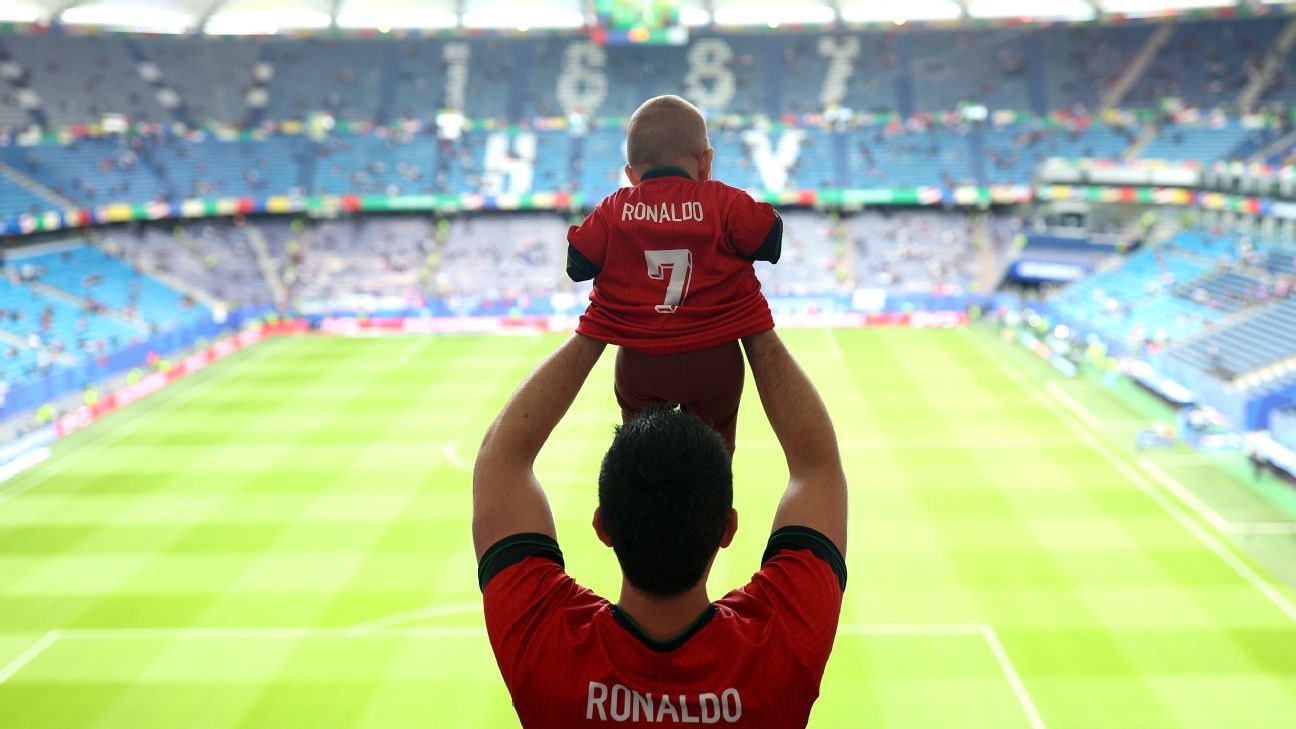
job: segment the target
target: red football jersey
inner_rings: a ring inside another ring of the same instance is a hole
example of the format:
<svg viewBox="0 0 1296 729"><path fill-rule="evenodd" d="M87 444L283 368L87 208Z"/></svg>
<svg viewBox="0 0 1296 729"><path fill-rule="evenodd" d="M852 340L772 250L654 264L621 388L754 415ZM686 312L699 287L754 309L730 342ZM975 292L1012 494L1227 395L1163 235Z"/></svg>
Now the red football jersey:
<svg viewBox="0 0 1296 729"><path fill-rule="evenodd" d="M781 249L782 223L771 205L754 201L747 193L716 181L694 181L682 168L666 167L647 170L638 186L620 189L602 201L581 225L569 228L568 273L574 281L595 279L589 305L576 330L592 338L651 354L668 354L714 347L775 326L752 265L755 260L777 262Z"/></svg>
<svg viewBox="0 0 1296 729"><path fill-rule="evenodd" d="M565 573L558 545L544 535L524 534L503 540L484 555L481 566L487 630L500 669L524 728L537 729L611 725L637 727L697 723L781 729L806 726L836 634L846 575L840 552L826 537L808 528L788 527L773 534L761 568L749 584L713 603L686 632L668 642L658 642L644 634L621 609L579 585Z"/></svg>

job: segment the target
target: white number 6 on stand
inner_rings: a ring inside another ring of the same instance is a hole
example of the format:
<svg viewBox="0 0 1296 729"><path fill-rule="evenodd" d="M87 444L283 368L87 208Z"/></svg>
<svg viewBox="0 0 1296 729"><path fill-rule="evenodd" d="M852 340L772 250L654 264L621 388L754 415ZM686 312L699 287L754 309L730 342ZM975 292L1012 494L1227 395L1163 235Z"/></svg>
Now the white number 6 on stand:
<svg viewBox="0 0 1296 729"><path fill-rule="evenodd" d="M670 249L645 251L648 276L655 280L668 280L665 302L655 306L656 311L663 314L674 313L686 295L691 277L692 262L690 249Z"/></svg>

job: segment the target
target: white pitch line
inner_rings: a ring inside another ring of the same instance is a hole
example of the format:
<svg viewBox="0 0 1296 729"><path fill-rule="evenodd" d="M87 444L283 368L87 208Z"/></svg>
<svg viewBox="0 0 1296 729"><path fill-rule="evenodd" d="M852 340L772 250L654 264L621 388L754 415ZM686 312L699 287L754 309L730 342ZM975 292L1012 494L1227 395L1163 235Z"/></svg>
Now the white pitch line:
<svg viewBox="0 0 1296 729"><path fill-rule="evenodd" d="M1199 541L1292 620L1296 622L1296 605L1279 590L1185 512L1137 470L1118 457L1095 435L1089 431L1065 410L1059 408L1060 402L1049 398L1031 383L1025 373L980 341L975 334L964 334L981 353L1024 391L1052 413L1141 491L1149 497ZM1208 520L1204 514L1198 516Z"/></svg>
<svg viewBox="0 0 1296 729"><path fill-rule="evenodd" d="M485 627L414 627L396 628L377 625L381 620L403 620L454 614L470 604L475 611L480 604L473 602L443 605L399 614L351 627L332 628L280 627L238 627L71 629L49 631L25 651L0 670L1 686L46 651L55 641L184 640L232 640L389 639L432 638L436 639L487 638ZM1047 729L1018 672L1012 663L992 626L972 623L858 623L842 625L838 630L838 636L982 636L1033 729Z"/></svg>
<svg viewBox="0 0 1296 729"><path fill-rule="evenodd" d="M961 635L974 636L983 634L985 625L973 623L859 623L839 626L837 636L940 636Z"/></svg>
<svg viewBox="0 0 1296 729"><path fill-rule="evenodd" d="M1243 523L1233 522L1222 515L1147 456L1139 455L1136 460L1139 466L1163 487L1220 532L1231 534L1254 535L1296 534L1296 522L1269 522ZM1075 415L1088 423L1093 417L1083 405L1072 398L1053 382L1048 382L1045 387L1060 403ZM1198 454L1180 455L1183 458L1193 457L1210 461L1208 456ZM1107 429L1099 424L1094 430L1100 432Z"/></svg>
<svg viewBox="0 0 1296 729"><path fill-rule="evenodd" d="M395 362L395 366L402 366L408 364L414 356L423 351L434 338L431 336L421 336L405 349Z"/></svg>
<svg viewBox="0 0 1296 729"><path fill-rule="evenodd" d="M1049 394L1060 401L1089 427L1096 431L1102 431L1103 423L1085 409L1081 407L1054 382L1045 382L1045 388Z"/></svg>
<svg viewBox="0 0 1296 729"><path fill-rule="evenodd" d="M1296 522L1233 522L1228 525L1227 532L1232 535L1255 536L1296 535Z"/></svg>
<svg viewBox="0 0 1296 729"><path fill-rule="evenodd" d="M155 421L157 417L171 412L197 399L252 363L260 361L275 346L266 341L246 357L201 382L177 398L159 398L150 405L146 402L129 405L126 410L130 417L108 429L103 429L90 442L81 444L73 451L58 458L50 468L39 472L27 472L35 475L27 482L0 491L0 505L76 465Z"/></svg>
<svg viewBox="0 0 1296 729"><path fill-rule="evenodd" d="M981 627L981 633L1026 716L1032 729L1046 729L1045 723L1025 686L1019 673L1007 653L993 626L986 624Z"/></svg>
<svg viewBox="0 0 1296 729"><path fill-rule="evenodd" d="M465 638L486 637L485 627L414 627L377 629L365 632L357 632L351 627L326 628L278 627L200 627L196 628L132 628L110 629L71 629L54 631L58 640L288 640L378 638Z"/></svg>
<svg viewBox="0 0 1296 729"><path fill-rule="evenodd" d="M58 631L50 631L45 634L25 651L12 660L0 670L0 684L3 684L41 654L58 639Z"/></svg>
<svg viewBox="0 0 1296 729"><path fill-rule="evenodd" d="M443 452L444 458L448 463L454 467L467 472L473 472L473 464L466 461L458 454L458 448L465 436L461 435L453 438L444 445Z"/></svg>
<svg viewBox="0 0 1296 729"><path fill-rule="evenodd" d="M396 613L358 624L348 629L357 634L362 634L419 620L430 619L480 612L482 608L481 600L432 606Z"/></svg>
<svg viewBox="0 0 1296 729"><path fill-rule="evenodd" d="M839 361L844 361L844 355L832 329L821 330L829 351L832 355L834 360Z"/></svg>
<svg viewBox="0 0 1296 729"><path fill-rule="evenodd" d="M1174 479L1144 455L1138 455L1138 465L1166 489L1213 527L1224 533L1229 528L1229 521ZM1103 432L1103 424L1084 406L1077 402L1055 383L1045 383L1045 388L1051 396L1073 415L1082 420L1095 433Z"/></svg>
<svg viewBox="0 0 1296 729"><path fill-rule="evenodd" d="M1230 522L1153 462L1145 456L1138 456L1136 460L1139 466L1156 480L1164 488L1184 503L1192 510L1218 530L1227 532L1231 526Z"/></svg>

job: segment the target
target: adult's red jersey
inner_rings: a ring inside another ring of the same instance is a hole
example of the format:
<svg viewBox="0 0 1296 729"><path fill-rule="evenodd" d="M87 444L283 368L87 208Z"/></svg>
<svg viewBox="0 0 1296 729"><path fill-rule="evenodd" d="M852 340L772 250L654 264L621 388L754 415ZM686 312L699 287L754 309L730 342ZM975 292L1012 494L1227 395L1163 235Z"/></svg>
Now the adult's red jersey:
<svg viewBox="0 0 1296 729"><path fill-rule="evenodd" d="M826 537L806 527L787 527L772 536L761 567L749 584L713 603L687 631L672 640L660 643L645 635L627 614L567 576L557 544L544 535L524 534L504 539L484 555L479 570L483 588L487 631L503 677L523 726L529 729L566 729L601 726L634 727L697 724L775 729L806 726L835 637L846 576L842 555Z"/></svg>
<svg viewBox="0 0 1296 729"><path fill-rule="evenodd" d="M697 181L680 168L666 167L647 170L638 186L620 189L602 201L581 225L570 227L567 272L574 281L595 280L589 305L576 330L589 337L649 354L667 354L709 348L773 328L773 319L752 265L755 260L777 262L781 250L782 222L770 204L756 202L745 192L716 181Z"/></svg>

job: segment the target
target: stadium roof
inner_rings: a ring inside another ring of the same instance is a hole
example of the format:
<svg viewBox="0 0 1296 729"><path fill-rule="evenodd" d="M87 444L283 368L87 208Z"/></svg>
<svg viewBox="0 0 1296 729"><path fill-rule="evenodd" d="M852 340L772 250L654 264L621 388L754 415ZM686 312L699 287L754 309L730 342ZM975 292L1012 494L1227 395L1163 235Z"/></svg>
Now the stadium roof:
<svg viewBox="0 0 1296 729"><path fill-rule="evenodd" d="M81 25L164 33L261 34L335 27L351 29L576 28L597 24L596 3L629 6L668 4L667 0L419 0L0 0L0 22ZM692 26L799 25L940 20L967 18L1010 18L1088 20L1100 14L1143 16L1165 14L1178 10L1232 6L1236 0L910 0L899 5L891 0L676 0L681 23ZM1263 0L1274 5L1289 0Z"/></svg>

